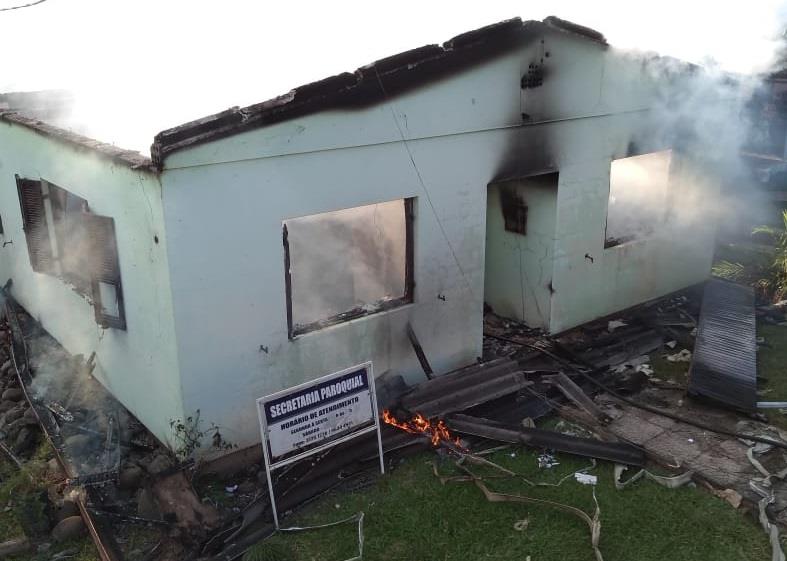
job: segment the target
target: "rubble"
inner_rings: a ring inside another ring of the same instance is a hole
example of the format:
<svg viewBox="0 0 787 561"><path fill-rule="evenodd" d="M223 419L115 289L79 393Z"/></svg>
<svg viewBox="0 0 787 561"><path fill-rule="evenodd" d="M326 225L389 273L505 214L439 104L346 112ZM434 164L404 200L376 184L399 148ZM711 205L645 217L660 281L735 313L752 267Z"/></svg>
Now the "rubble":
<svg viewBox="0 0 787 561"><path fill-rule="evenodd" d="M690 298L672 296L621 315L612 329L604 319L553 338L488 312L483 361L408 388L400 377L389 375L384 398L398 413L442 420L444 429L464 435L461 440L448 439L439 443L447 454L482 462L470 450L489 440L523 444L538 450L545 467L557 465L555 450L640 467L652 462L683 471L674 481L684 483L693 476L729 502L750 509L763 498L748 486L752 478L763 477L746 455L754 445L629 405L615 395L634 395L637 401L736 432L743 432L765 442L781 436L735 426L736 414L696 403L676 391L653 388L650 352L691 357L689 342L699 309ZM154 442L126 411L114 404L109 410L84 410L85 399L101 389L89 385L72 394L68 386L37 388L30 408L18 383L3 379L0 383L3 393L16 389L23 394L22 400L0 399L0 427L12 447L40 429L33 421L40 419L66 461L66 474L56 462L43 468L57 478L65 476L83 499L67 502L60 493L54 501L53 527L58 527L88 504L91 517L122 537L125 527L145 528L150 559L168 559L174 550L181 558L234 559L254 543L273 532L264 474L258 463L236 471L230 480L223 480L179 459ZM292 465L273 481L284 513L337 486L349 486L376 462L376 441L366 438ZM429 445L431 438L417 437L383 426L383 444L388 462ZM580 425L572 434L535 428L534 421L553 411ZM758 448L757 460L772 468L782 450ZM776 492L768 509L787 520L787 501ZM34 359L21 370L27 375L45 367ZM619 484L623 486L641 477L661 478L645 471ZM592 486L593 475L568 474ZM61 362L74 369L85 363L64 358ZM30 450L21 450L22 461L28 460ZM33 337L28 341L33 351L39 342ZM680 353L668 353L679 345Z"/></svg>
<svg viewBox="0 0 787 561"><path fill-rule="evenodd" d="M0 381L0 433L10 445L6 452L25 470L42 435L50 441L57 457L35 469L58 483L51 485L43 503L49 515L27 525L25 533L36 548L45 535L55 542L67 541L89 530L105 561L123 561L126 555L121 544L129 543L128 535L134 525L134 547L158 554L150 558L170 561L192 557L200 541L216 523L217 515L197 497L171 452L156 442L142 426L91 377L89 362L69 355L8 298L5 313L8 322L0 322L0 361L14 351ZM162 521L169 518L178 531L172 533ZM179 552L177 557L166 557L174 551Z"/></svg>
<svg viewBox="0 0 787 561"><path fill-rule="evenodd" d="M538 449L547 449L582 456L612 461L629 465L642 466L645 462L645 453L640 449L627 443L612 443L572 436L548 430L520 428L513 429L499 423L485 419L481 419L464 415L456 414L448 417L448 425L458 432L482 437L497 441L522 444Z"/></svg>

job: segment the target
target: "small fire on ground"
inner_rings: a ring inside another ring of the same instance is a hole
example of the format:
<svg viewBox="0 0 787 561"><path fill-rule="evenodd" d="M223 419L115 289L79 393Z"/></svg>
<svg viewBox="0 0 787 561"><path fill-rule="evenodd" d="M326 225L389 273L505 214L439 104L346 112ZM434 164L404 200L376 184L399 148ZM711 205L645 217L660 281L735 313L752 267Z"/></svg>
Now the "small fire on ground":
<svg viewBox="0 0 787 561"><path fill-rule="evenodd" d="M461 442L459 437L452 436L448 428L445 424L443 420L432 421L419 414L417 414L409 420L399 421L393 416L389 410L384 410L382 416L384 422L408 433L419 435L423 435L429 438L433 446L439 446L442 442L446 442L458 447L462 447Z"/></svg>

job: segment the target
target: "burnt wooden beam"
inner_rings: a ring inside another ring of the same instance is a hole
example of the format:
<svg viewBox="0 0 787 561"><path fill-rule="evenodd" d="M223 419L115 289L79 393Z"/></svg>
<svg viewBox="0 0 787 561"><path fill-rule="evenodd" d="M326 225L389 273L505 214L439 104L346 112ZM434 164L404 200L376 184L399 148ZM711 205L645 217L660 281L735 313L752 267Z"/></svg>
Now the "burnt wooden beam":
<svg viewBox="0 0 787 561"><path fill-rule="evenodd" d="M549 380L558 389L571 401L578 407L594 417L599 423L606 424L611 420L609 416L599 408L591 398L572 380L564 372L560 372Z"/></svg>
<svg viewBox="0 0 787 561"><path fill-rule="evenodd" d="M630 444L605 442L562 434L557 432L534 428L512 428L497 422L461 414L449 416L447 423L450 429L460 433L472 435L498 441L524 445L536 448L549 449L570 454L610 461L622 464L643 467L646 460L645 452L640 448Z"/></svg>
<svg viewBox="0 0 787 561"><path fill-rule="evenodd" d="M406 329L408 338L411 344L421 366L426 376L430 380L434 378L434 372L423 349L423 348L414 331L411 324L408 322Z"/></svg>

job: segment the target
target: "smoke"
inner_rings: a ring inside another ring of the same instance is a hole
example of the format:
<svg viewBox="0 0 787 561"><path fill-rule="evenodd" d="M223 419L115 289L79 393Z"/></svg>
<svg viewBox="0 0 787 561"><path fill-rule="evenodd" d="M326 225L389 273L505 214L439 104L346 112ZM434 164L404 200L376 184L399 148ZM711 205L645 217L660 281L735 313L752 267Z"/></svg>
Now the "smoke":
<svg viewBox="0 0 787 561"><path fill-rule="evenodd" d="M606 230L606 239L608 243L623 242L652 234L666 214L668 206L669 178L672 156L671 149L648 154L619 159L612 162L610 172L610 189Z"/></svg>
<svg viewBox="0 0 787 561"><path fill-rule="evenodd" d="M261 3L250 0L228 0L219 4L172 0L142 0L124 5L98 0L52 0L31 8L0 13L0 51L14 54L4 58L0 91L66 88L75 93L74 111L63 123L89 136L147 153L155 132L236 105L246 105L274 97L298 85L357 67L401 51L445 40L465 31L508 18L540 19L553 14L602 31L614 46L657 52L697 63L712 61L721 69L750 74L770 68L779 54L777 44L785 14L783 2L766 0L728 7L708 0L693 2L665 0L647 5L619 0L588 2L561 0L534 6L513 0L469 4L460 10L448 9L444 3L403 0L385 8L358 0L303 3ZM0 6L11 4L14 0L0 0Z"/></svg>
<svg viewBox="0 0 787 561"><path fill-rule="evenodd" d="M305 325L330 318L338 314L359 308L372 312L380 303L405 295L406 230L404 201L400 200L293 219L286 221L288 236L292 290L292 303L293 321L295 325Z"/></svg>
<svg viewBox="0 0 787 561"><path fill-rule="evenodd" d="M715 64L703 67L689 65L671 58L651 58L647 63L649 80L658 86L657 100L649 114L647 126L630 140L630 155L651 153L647 155L614 160L611 167L607 230L607 241L625 241L657 234L675 238L676 243L684 243L717 227L726 232L751 232L752 221L766 210L762 200L758 199L752 165L743 155L758 135L762 117L752 110L752 100L756 94L770 87L763 75L729 73ZM660 149L672 149L672 152L656 152ZM778 60L774 53L768 60Z"/></svg>

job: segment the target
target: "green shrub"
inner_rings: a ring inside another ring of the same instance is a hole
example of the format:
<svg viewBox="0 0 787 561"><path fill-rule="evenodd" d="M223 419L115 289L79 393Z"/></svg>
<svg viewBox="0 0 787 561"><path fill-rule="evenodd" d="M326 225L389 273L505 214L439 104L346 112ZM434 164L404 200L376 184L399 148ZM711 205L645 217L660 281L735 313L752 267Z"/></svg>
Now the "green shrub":
<svg viewBox="0 0 787 561"><path fill-rule="evenodd" d="M753 235L767 239L772 246L754 251L753 250L744 264L739 260L724 259L716 263L712 270L713 275L725 279L754 287L760 297L767 300L776 301L783 300L787 295L787 211L783 211L782 215L783 227L759 226L753 230Z"/></svg>

